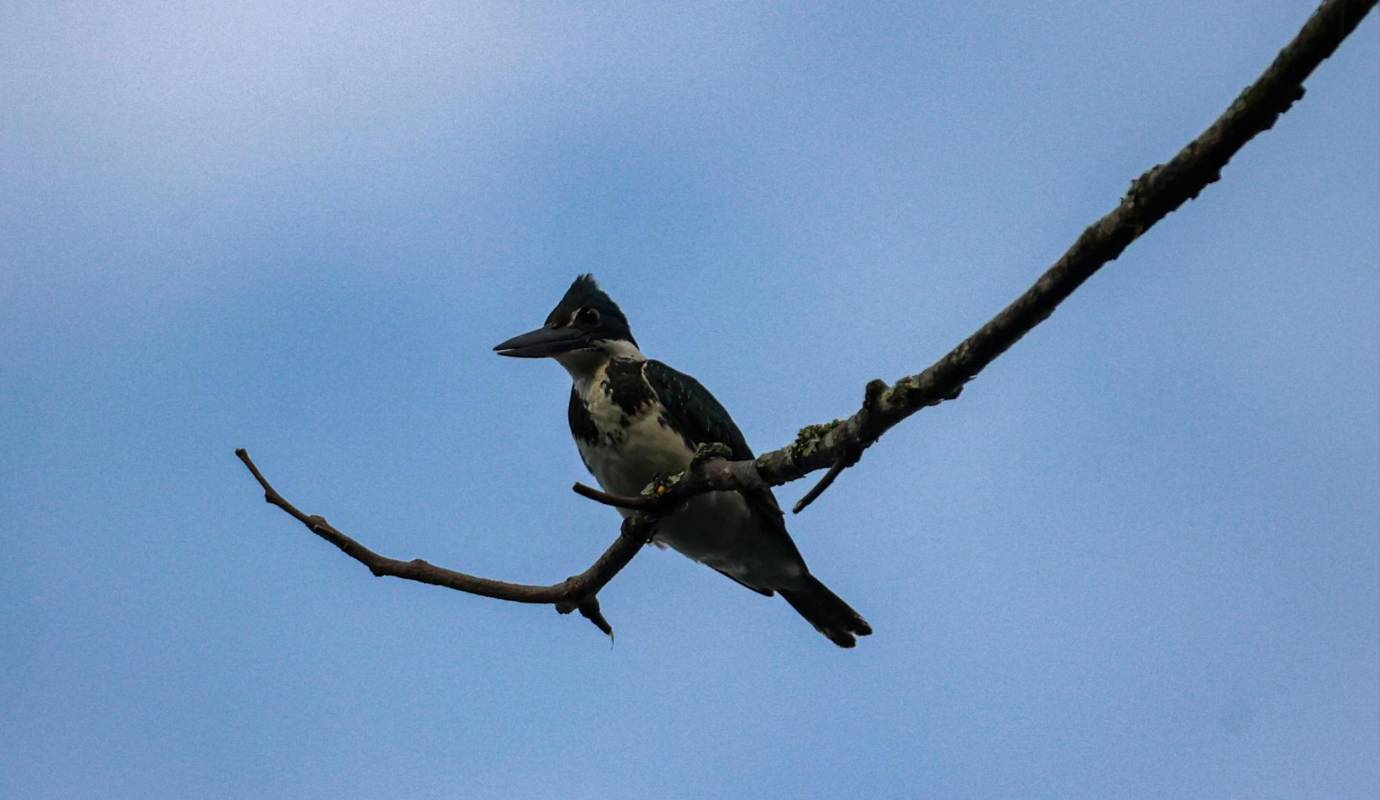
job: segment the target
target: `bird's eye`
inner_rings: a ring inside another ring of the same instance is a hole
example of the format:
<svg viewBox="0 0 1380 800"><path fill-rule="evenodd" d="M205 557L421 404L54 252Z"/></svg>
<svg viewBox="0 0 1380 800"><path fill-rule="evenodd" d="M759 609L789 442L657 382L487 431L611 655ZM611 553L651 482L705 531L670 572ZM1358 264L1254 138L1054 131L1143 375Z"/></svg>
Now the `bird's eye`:
<svg viewBox="0 0 1380 800"><path fill-rule="evenodd" d="M580 309L576 316L576 320L583 324L594 325L598 323L600 319L599 311L592 307L585 307Z"/></svg>

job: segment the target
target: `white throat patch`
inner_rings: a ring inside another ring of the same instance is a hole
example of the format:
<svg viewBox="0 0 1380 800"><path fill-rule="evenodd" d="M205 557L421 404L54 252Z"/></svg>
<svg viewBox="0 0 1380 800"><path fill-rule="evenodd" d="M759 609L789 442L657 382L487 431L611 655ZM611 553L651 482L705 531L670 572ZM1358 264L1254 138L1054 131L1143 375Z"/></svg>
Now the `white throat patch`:
<svg viewBox="0 0 1380 800"><path fill-rule="evenodd" d="M577 386L583 386L610 360L616 358L645 361L646 357L633 343L621 340L600 340L593 343L591 348L564 353L554 357L568 372Z"/></svg>

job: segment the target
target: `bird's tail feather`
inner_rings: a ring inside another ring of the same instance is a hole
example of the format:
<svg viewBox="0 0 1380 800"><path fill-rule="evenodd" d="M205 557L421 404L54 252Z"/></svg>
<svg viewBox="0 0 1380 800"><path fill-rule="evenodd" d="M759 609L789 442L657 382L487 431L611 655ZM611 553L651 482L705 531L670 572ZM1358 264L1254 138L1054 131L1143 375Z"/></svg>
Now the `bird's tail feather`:
<svg viewBox="0 0 1380 800"><path fill-rule="evenodd" d="M846 648L854 647L856 643L855 636L866 636L872 633L871 627L859 614L812 575L807 575L798 587L787 589L779 589L780 593L795 610L818 630L838 646Z"/></svg>

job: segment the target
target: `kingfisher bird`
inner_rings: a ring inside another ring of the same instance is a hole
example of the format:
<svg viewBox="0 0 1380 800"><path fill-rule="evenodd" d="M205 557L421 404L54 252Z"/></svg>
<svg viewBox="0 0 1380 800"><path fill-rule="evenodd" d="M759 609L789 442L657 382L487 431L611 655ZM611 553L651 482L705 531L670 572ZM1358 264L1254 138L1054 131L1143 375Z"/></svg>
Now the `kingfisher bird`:
<svg viewBox="0 0 1380 800"><path fill-rule="evenodd" d="M686 470L698 446L719 443L728 448L734 461L755 458L742 433L718 400L695 379L641 353L624 313L588 273L577 277L541 327L493 347L499 355L526 358L554 358L573 379L567 418L584 464L605 491L620 495L637 495L654 480ZM872 633L867 621L811 574L786 528L783 514L770 488L758 491L716 491L697 496L658 523L652 541L712 568L745 587L768 597L778 593L804 618L839 647L854 647L857 637Z"/></svg>

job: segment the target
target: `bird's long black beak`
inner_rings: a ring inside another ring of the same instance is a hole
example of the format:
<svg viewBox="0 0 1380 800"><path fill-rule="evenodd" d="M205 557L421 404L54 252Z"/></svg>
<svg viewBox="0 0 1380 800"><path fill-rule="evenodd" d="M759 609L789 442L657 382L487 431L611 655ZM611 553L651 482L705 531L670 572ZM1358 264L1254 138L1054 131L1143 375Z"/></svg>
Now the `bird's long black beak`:
<svg viewBox="0 0 1380 800"><path fill-rule="evenodd" d="M517 336L500 343L492 349L500 355L513 357L532 358L547 357L562 354L579 348L585 344L584 332L572 329L543 327Z"/></svg>

